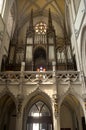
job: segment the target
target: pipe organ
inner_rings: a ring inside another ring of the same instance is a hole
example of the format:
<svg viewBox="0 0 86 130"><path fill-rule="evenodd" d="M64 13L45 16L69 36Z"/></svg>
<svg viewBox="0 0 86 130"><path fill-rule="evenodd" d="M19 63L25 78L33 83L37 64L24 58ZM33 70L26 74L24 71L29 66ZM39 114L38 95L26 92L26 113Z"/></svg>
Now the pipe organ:
<svg viewBox="0 0 86 130"><path fill-rule="evenodd" d="M58 42L58 37L56 40L56 35L54 27L52 23L52 19L50 10L49 9L48 23L47 25L44 21L40 21L35 25L33 25L33 11L31 11L31 16L29 24L29 26L27 29L26 33L26 37L25 44L18 44L18 40L17 39L15 43L12 39L11 41L9 49L9 53L7 62L3 65L6 70L20 70L21 66L21 62L25 62L25 70L32 70L36 71L37 70L41 67L46 69L47 70L52 70L52 62L55 61L56 63L56 69L59 70L71 70L75 69L74 66L74 61L71 49L71 45L70 43L66 43L62 44L62 47ZM3 71L3 66L2 69Z"/></svg>

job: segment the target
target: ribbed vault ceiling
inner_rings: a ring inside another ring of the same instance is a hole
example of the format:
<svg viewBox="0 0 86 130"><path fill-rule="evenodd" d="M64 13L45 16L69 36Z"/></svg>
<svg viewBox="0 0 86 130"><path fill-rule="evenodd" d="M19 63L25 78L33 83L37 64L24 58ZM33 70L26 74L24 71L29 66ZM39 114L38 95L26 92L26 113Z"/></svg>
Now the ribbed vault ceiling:
<svg viewBox="0 0 86 130"><path fill-rule="evenodd" d="M61 24L64 18L65 6L65 0L16 0L17 6L18 17L19 25L22 24L24 24L30 16L31 12L31 9L33 9L34 15L34 17L41 16L39 15L47 16L49 11L49 7L50 8L52 16L55 20L59 21L60 25Z"/></svg>
<svg viewBox="0 0 86 130"><path fill-rule="evenodd" d="M64 1L66 0L17 0L17 4L19 16L21 13L21 16L24 16L29 14L31 10L32 9L37 12L41 12L45 10L48 10L50 8L53 13L60 16L64 16Z"/></svg>
<svg viewBox="0 0 86 130"><path fill-rule="evenodd" d="M56 35L58 36L58 41L59 43L63 43L64 42L63 38L64 40L64 31L65 15L65 0L15 0L16 2L16 13L15 13L17 17L17 29L19 29L21 33L20 37L21 41L25 36L22 35L25 35L25 31L27 27L28 23L29 24L31 16L31 11L33 8L33 19L34 19L33 21L35 22L34 25L36 24L38 20L41 21L42 21L41 18L45 21L43 22L46 22L47 25L49 13L49 9L50 9L53 25L56 31Z"/></svg>

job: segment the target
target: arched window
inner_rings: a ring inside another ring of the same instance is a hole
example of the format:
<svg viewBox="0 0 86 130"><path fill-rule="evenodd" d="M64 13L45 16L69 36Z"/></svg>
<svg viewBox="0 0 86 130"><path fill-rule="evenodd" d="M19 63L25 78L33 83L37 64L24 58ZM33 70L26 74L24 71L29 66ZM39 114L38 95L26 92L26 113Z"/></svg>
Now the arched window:
<svg viewBox="0 0 86 130"><path fill-rule="evenodd" d="M36 24L34 27L35 33L35 38L34 43L37 44L46 44L47 42L47 37L46 33L47 29L47 25L44 21L40 21L37 23Z"/></svg>
<svg viewBox="0 0 86 130"><path fill-rule="evenodd" d="M39 101L35 103L31 108L28 115L27 122L27 130L52 130L52 122L51 113L49 109L45 103L41 101Z"/></svg>
<svg viewBox="0 0 86 130"><path fill-rule="evenodd" d="M51 115L49 110L47 106L41 101L38 101L38 102L34 104L30 110L29 115L30 116L36 117L49 116Z"/></svg>

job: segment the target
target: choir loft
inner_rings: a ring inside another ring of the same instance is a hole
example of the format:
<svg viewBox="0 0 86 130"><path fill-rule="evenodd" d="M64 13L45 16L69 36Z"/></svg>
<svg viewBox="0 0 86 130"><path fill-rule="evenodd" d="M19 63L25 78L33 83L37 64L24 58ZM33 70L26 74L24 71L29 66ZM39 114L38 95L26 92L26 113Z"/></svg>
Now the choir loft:
<svg viewBox="0 0 86 130"><path fill-rule="evenodd" d="M0 0L0 130L56 130L86 130L86 1L84 0L22 0Z"/></svg>

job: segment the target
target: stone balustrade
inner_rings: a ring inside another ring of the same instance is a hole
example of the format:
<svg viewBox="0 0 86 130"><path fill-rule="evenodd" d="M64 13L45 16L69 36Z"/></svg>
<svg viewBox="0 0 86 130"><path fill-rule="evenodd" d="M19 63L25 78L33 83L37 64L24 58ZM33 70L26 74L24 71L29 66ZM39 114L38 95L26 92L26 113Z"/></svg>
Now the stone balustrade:
<svg viewBox="0 0 86 130"><path fill-rule="evenodd" d="M68 81L76 83L74 82L80 82L82 81L82 77L80 72L76 71L47 71L43 72L31 71L7 71L5 72L0 72L0 84L6 84L4 83L15 84L20 84L18 83L27 84L51 84L55 83L52 81L66 82Z"/></svg>

